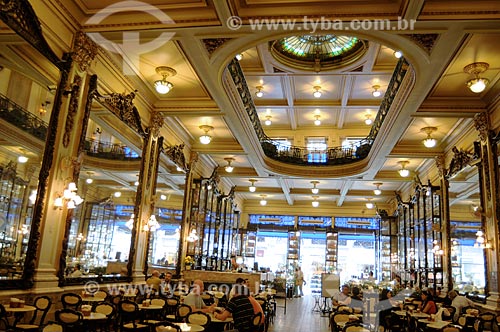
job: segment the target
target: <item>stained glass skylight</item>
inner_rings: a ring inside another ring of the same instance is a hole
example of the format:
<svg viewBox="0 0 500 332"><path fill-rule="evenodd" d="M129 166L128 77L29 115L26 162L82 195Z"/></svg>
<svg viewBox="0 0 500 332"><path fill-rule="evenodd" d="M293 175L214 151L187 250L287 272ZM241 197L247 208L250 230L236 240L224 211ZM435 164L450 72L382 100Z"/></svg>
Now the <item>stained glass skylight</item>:
<svg viewBox="0 0 500 332"><path fill-rule="evenodd" d="M276 40L270 43L270 50L275 59L284 64L291 67L306 70L313 70L317 72L324 70L330 70L350 64L361 58L367 49L367 42L351 36L340 36L330 34L326 35L313 35L291 36Z"/></svg>

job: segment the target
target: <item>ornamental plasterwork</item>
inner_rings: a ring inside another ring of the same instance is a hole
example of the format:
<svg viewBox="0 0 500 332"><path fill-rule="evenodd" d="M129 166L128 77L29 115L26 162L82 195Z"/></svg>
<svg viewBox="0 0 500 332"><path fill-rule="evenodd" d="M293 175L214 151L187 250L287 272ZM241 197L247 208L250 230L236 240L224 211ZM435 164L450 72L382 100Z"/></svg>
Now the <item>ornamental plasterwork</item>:
<svg viewBox="0 0 500 332"><path fill-rule="evenodd" d="M63 145L66 149L69 145L71 136L74 130L74 120L78 111L79 99L79 90L83 79L79 76L75 76L72 83L72 90L69 104L68 113L66 119L65 128L63 136Z"/></svg>
<svg viewBox="0 0 500 332"><path fill-rule="evenodd" d="M137 131L140 135L144 137L146 135L142 126L141 119L138 111L136 107L134 106L133 101L135 97L135 92L131 92L130 94L125 94L113 93L109 95L105 96L98 95L100 96L96 97L105 104L109 106L109 110L118 117L130 127Z"/></svg>
<svg viewBox="0 0 500 332"><path fill-rule="evenodd" d="M183 151L185 145L183 144L178 144L180 145L175 145L166 147L164 151L168 158L178 166L182 168L184 170L186 170L186 161L185 156Z"/></svg>
<svg viewBox="0 0 500 332"><path fill-rule="evenodd" d="M202 39L202 40L205 45L205 47L210 55L214 52L227 41L233 39L231 38L210 38L206 39Z"/></svg>
<svg viewBox="0 0 500 332"><path fill-rule="evenodd" d="M164 123L164 119L162 115L158 112L154 111L151 115L151 123L149 129L150 132L153 137L158 137L160 132L160 128L162 127Z"/></svg>
<svg viewBox="0 0 500 332"><path fill-rule="evenodd" d="M444 156L440 155L435 157L435 161L437 169L438 169L438 173L440 177L444 177L446 173L446 170Z"/></svg>
<svg viewBox="0 0 500 332"><path fill-rule="evenodd" d="M89 67L91 63L94 59L97 54L98 50L97 44L93 41L85 34L81 31L77 31L73 45L73 49L72 58L75 63L79 66L80 70L85 71Z"/></svg>
<svg viewBox="0 0 500 332"><path fill-rule="evenodd" d="M404 36L408 38L417 44L422 48L428 52L430 54L435 44L435 43L439 36L439 34L406 34L402 36Z"/></svg>
<svg viewBox="0 0 500 332"><path fill-rule="evenodd" d="M469 166L474 159L474 154L464 151L464 150L453 147L452 152L453 150L454 156L451 161L448 169L445 174L445 177L448 179L454 176L467 166Z"/></svg>
<svg viewBox="0 0 500 332"><path fill-rule="evenodd" d="M479 137L481 141L486 142L487 138L488 138L489 134L490 127L488 114L486 112L482 112L477 114L474 116L474 124L475 128L478 132Z"/></svg>

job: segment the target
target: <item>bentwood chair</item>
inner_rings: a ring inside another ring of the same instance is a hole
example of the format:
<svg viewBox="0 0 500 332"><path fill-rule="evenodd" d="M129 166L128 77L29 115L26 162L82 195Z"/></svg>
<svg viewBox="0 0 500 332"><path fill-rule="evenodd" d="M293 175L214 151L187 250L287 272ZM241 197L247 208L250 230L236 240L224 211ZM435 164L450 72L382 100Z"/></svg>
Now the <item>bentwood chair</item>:
<svg viewBox="0 0 500 332"><path fill-rule="evenodd" d="M211 317L207 314L203 312L190 312L186 317L186 322L192 324L200 325L206 329L211 322Z"/></svg>
<svg viewBox="0 0 500 332"><path fill-rule="evenodd" d="M45 321L47 314L50 309L51 305L51 299L47 296L40 296L35 299L34 304L35 308L36 308L30 321L26 324L17 324L15 329L21 331L38 331Z"/></svg>
<svg viewBox="0 0 500 332"><path fill-rule="evenodd" d="M188 305L184 304L180 304L177 308L176 313L176 321L179 322L185 322L188 315L188 314L192 312L192 308Z"/></svg>
<svg viewBox="0 0 500 332"><path fill-rule="evenodd" d="M442 332L461 332L461 329L459 327L455 326L448 326L444 327L441 331Z"/></svg>
<svg viewBox="0 0 500 332"><path fill-rule="evenodd" d="M61 295L61 301L64 309L72 309L76 311L78 311L79 310L82 303L82 299L79 294L71 293L66 293Z"/></svg>
<svg viewBox="0 0 500 332"><path fill-rule="evenodd" d="M180 332L182 331L180 327L181 326L179 326L167 321L164 321L157 324L156 325L154 330L152 331L159 332Z"/></svg>
<svg viewBox="0 0 500 332"><path fill-rule="evenodd" d="M253 330L256 331L264 331L265 328L263 320L263 316L261 312L255 313L252 319Z"/></svg>
<svg viewBox="0 0 500 332"><path fill-rule="evenodd" d="M57 322L48 322L41 330L41 332L64 332L64 326Z"/></svg>
<svg viewBox="0 0 500 332"><path fill-rule="evenodd" d="M95 304L94 304L92 312L101 313L105 315L106 316L106 320L102 326L106 332L112 331L111 330L111 326L114 324L116 315L116 306L113 304L109 302L99 302Z"/></svg>
<svg viewBox="0 0 500 332"><path fill-rule="evenodd" d="M124 300L119 303L118 311L119 317L119 331L149 332L150 328L149 326L140 322L140 313L138 305L134 302L129 300Z"/></svg>
<svg viewBox="0 0 500 332"><path fill-rule="evenodd" d="M369 330L360 323L349 323L348 325L347 323L343 329L343 332L370 332L370 330Z"/></svg>
<svg viewBox="0 0 500 332"><path fill-rule="evenodd" d="M75 331L82 330L83 324L83 313L70 309L62 309L55 312L55 318L57 322L63 325L65 331Z"/></svg>

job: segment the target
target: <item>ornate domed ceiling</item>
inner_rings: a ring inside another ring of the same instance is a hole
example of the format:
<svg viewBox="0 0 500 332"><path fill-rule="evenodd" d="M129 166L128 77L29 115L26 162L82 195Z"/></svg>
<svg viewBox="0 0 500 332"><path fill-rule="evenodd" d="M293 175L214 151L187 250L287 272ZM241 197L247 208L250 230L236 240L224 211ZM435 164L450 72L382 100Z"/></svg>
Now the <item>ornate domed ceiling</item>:
<svg viewBox="0 0 500 332"><path fill-rule="evenodd" d="M313 35L291 36L270 42L270 52L276 60L285 65L296 69L319 72L337 69L351 64L360 59L366 53L368 43L355 37L345 36L329 35Z"/></svg>

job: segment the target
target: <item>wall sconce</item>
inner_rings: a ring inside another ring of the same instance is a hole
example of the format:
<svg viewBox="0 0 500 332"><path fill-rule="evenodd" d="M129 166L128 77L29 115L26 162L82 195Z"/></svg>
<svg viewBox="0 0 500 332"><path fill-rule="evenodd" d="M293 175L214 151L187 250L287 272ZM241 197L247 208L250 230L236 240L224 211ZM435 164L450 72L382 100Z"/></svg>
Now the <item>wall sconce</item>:
<svg viewBox="0 0 500 332"><path fill-rule="evenodd" d="M322 86L314 86L313 89L314 90L313 95L316 98L320 98L322 96L321 87Z"/></svg>
<svg viewBox="0 0 500 332"><path fill-rule="evenodd" d="M40 116L44 116L47 112L47 106L50 105L50 101L44 101L46 102L42 103L40 108L39 111Z"/></svg>
<svg viewBox="0 0 500 332"><path fill-rule="evenodd" d="M160 227L160 225L156 219L155 215L151 215L147 222L143 224L143 231L147 232L148 231L154 232L157 231Z"/></svg>
<svg viewBox="0 0 500 332"><path fill-rule="evenodd" d="M260 195L261 198L260 203L261 206L266 206L267 204L266 195Z"/></svg>
<svg viewBox="0 0 500 332"><path fill-rule="evenodd" d="M375 203L371 202L371 198L367 198L367 202L365 204L366 208L369 209L373 209L374 205L374 204Z"/></svg>
<svg viewBox="0 0 500 332"><path fill-rule="evenodd" d="M265 119L264 123L266 126L270 126L272 123L271 118L273 117L270 115L266 115L265 117L266 121Z"/></svg>
<svg viewBox="0 0 500 332"><path fill-rule="evenodd" d="M365 113L365 119L364 121L366 125L372 125L373 121L371 117L371 114L367 113L366 115Z"/></svg>
<svg viewBox="0 0 500 332"><path fill-rule="evenodd" d="M471 91L475 93L479 93L483 91L489 83L489 80L485 78L479 78L479 74L484 72L489 68L489 64L484 62L475 62L464 67L464 72L470 74L474 75L474 78L467 81L466 84Z"/></svg>
<svg viewBox="0 0 500 332"><path fill-rule="evenodd" d="M318 183L319 185L319 181L312 181L310 182L313 186L313 188L311 188L311 190L312 194L316 194L315 195L319 193L319 188L315 187L317 186Z"/></svg>
<svg viewBox="0 0 500 332"><path fill-rule="evenodd" d="M196 229L192 229L187 238L187 241L190 242L194 242L198 240L199 238L199 236L197 234Z"/></svg>
<svg viewBox="0 0 500 332"><path fill-rule="evenodd" d="M224 159L227 163L227 165L225 167L225 171L229 173L233 172L234 168L231 164L235 159L233 158L224 158Z"/></svg>
<svg viewBox="0 0 500 332"><path fill-rule="evenodd" d="M198 127L205 132L204 133L204 134L199 137L199 140L201 144L205 144L205 145L210 143L212 138L208 133L214 129L214 127L207 125L202 125Z"/></svg>
<svg viewBox="0 0 500 332"><path fill-rule="evenodd" d="M435 255L442 256L444 253L443 249L441 249L438 241L436 240L434 240L433 243L433 247L432 251L434 254Z"/></svg>
<svg viewBox="0 0 500 332"><path fill-rule="evenodd" d="M92 184L93 182L93 177L92 179L93 172L87 172L87 176L88 176L86 180L85 180L87 184Z"/></svg>
<svg viewBox="0 0 500 332"><path fill-rule="evenodd" d="M79 233L75 239L77 240L75 241L80 241L82 242L86 240L86 239L83 234L84 233Z"/></svg>
<svg viewBox="0 0 500 332"><path fill-rule="evenodd" d="M382 93L381 92L380 90L379 92L380 86L381 85L374 85L371 87L375 90L372 91L372 96L375 97L380 97Z"/></svg>
<svg viewBox="0 0 500 332"><path fill-rule="evenodd" d="M478 230L476 233L476 240L473 247L487 249L491 249L492 247L490 243L487 240L484 235L484 233L482 230Z"/></svg>
<svg viewBox="0 0 500 332"><path fill-rule="evenodd" d="M319 206L319 201L317 199L320 197L318 196L312 196L313 200L311 203L313 208L314 207L315 208Z"/></svg>
<svg viewBox="0 0 500 332"><path fill-rule="evenodd" d="M431 134L438 129L435 127L425 127L421 129L421 132L425 132L427 135L427 136L423 141L424 146L428 148L431 148L436 146L437 142L435 138L432 138Z"/></svg>
<svg viewBox="0 0 500 332"><path fill-rule="evenodd" d="M257 91L256 91L255 95L257 95L255 96L259 98L263 97L263 93L264 94L262 90L263 90L263 86L259 85L260 86L256 86Z"/></svg>
<svg viewBox="0 0 500 332"><path fill-rule="evenodd" d="M241 53L239 53L235 55L236 60L238 61L242 60L243 56Z"/></svg>
<svg viewBox="0 0 500 332"><path fill-rule="evenodd" d="M165 79L170 76L175 76L177 73L173 68L164 66L161 66L156 68L156 72L162 76L162 79L154 82L154 86L157 92L161 94L166 94L173 88L173 84Z"/></svg>
<svg viewBox="0 0 500 332"><path fill-rule="evenodd" d="M73 181L68 184L68 188L63 191L63 195L59 195L54 201L54 207L57 208L62 209L65 204L68 209L74 209L75 207L83 202L83 199L76 193L77 189L76 185Z"/></svg>
<svg viewBox="0 0 500 332"><path fill-rule="evenodd" d="M410 173L410 172L407 168L406 170L406 165L410 164L409 163L409 161L404 161L404 160L402 161L398 161L398 165L399 164L401 165L401 169L398 170L399 175L402 177L408 177Z"/></svg>
<svg viewBox="0 0 500 332"><path fill-rule="evenodd" d="M394 57L396 57L398 59L402 57L403 55L403 53L401 51L397 50L393 52Z"/></svg>
<svg viewBox="0 0 500 332"><path fill-rule="evenodd" d="M17 230L18 234L22 234L23 236L29 233L29 226L25 224L24 223L18 231Z"/></svg>
<svg viewBox="0 0 500 332"><path fill-rule="evenodd" d="M250 192L254 192L256 191L255 182L257 182L257 180L253 179L248 180L251 182L251 186L250 184L249 189Z"/></svg>
<svg viewBox="0 0 500 332"><path fill-rule="evenodd" d="M314 119L314 124L317 126L321 125L320 114L319 116L318 114L314 116L315 120Z"/></svg>
<svg viewBox="0 0 500 332"><path fill-rule="evenodd" d="M19 155L17 159L18 163L25 163L30 159L25 155L26 151L22 148L19 149L21 154Z"/></svg>
<svg viewBox="0 0 500 332"><path fill-rule="evenodd" d="M381 192L380 186L383 184L379 182L375 183L372 184L376 186L376 189L373 190L374 194L378 196L381 195L382 191Z"/></svg>

